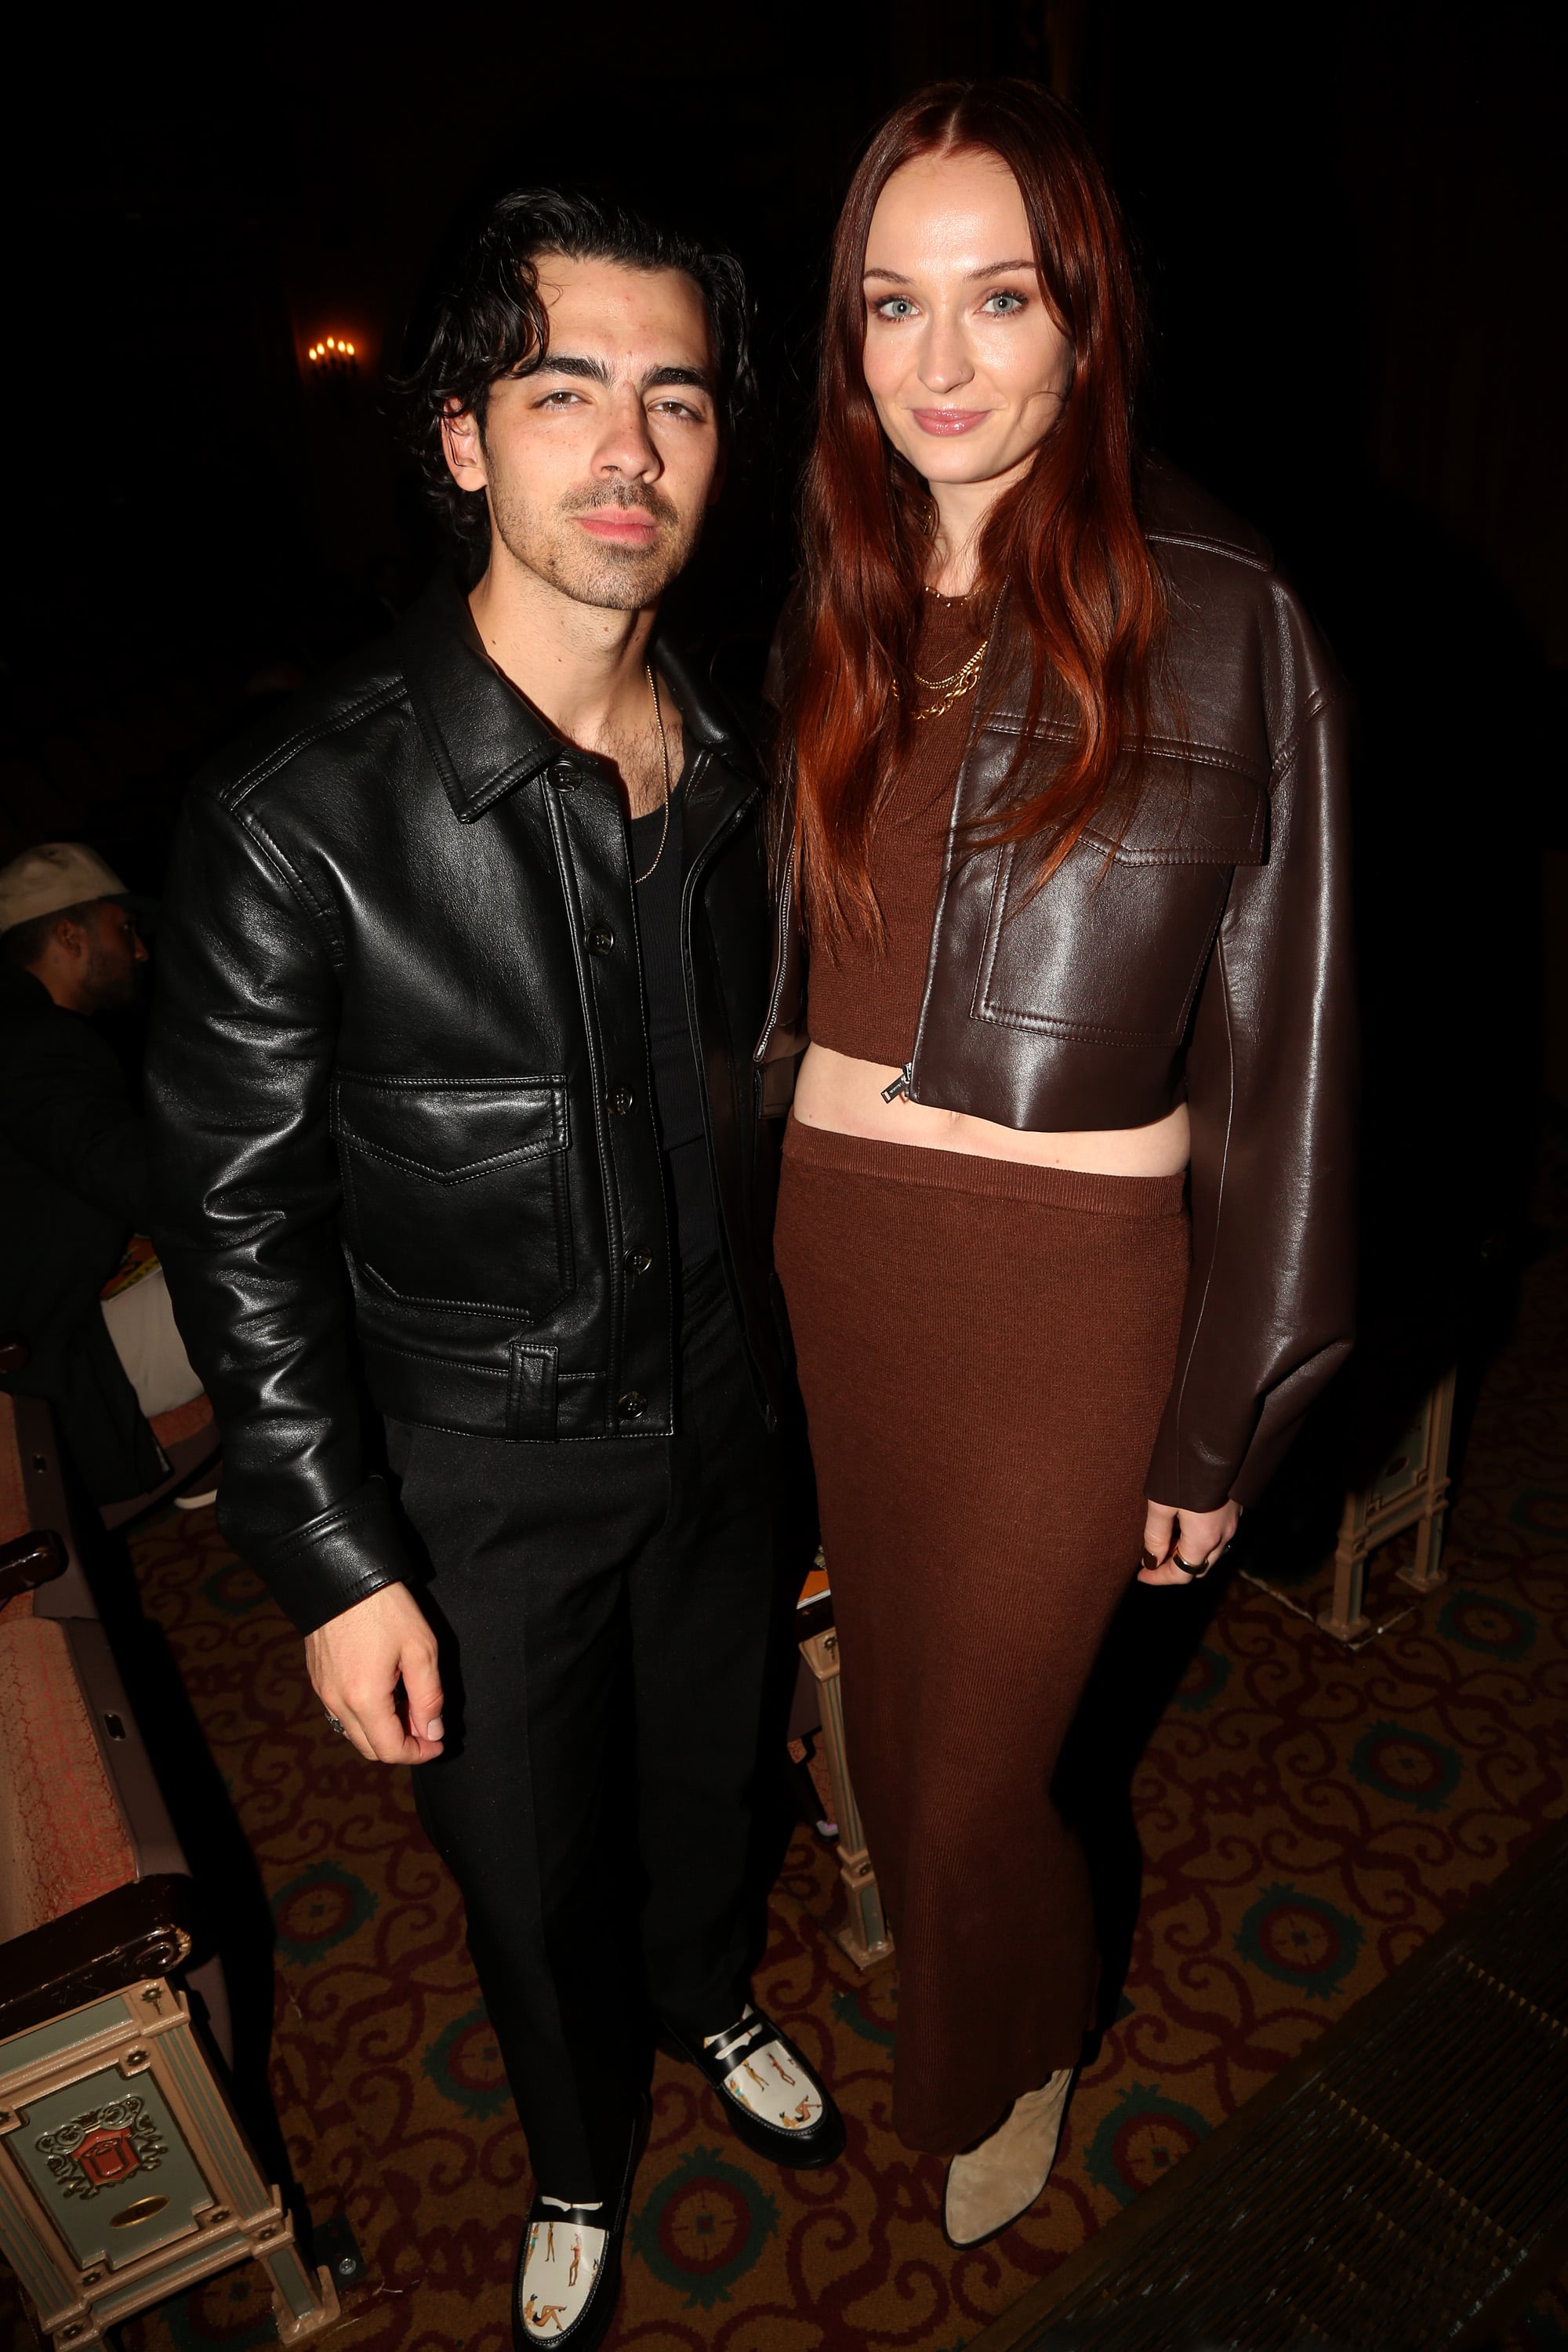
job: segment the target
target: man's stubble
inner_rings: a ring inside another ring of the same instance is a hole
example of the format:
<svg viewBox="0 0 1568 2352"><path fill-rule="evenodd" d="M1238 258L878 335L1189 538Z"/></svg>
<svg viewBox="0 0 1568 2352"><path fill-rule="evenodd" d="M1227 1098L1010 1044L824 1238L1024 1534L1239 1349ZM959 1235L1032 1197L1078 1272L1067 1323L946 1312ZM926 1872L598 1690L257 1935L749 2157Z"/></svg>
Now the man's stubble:
<svg viewBox="0 0 1568 2352"><path fill-rule="evenodd" d="M548 507L537 506L511 485L492 482L489 490L492 526L513 559L574 602L602 609L624 612L646 610L657 604L691 559L700 535L703 513L686 524L674 504L650 485L576 493ZM643 510L662 526L653 544L640 549L617 548L596 541L577 527L575 516L605 507Z"/></svg>
<svg viewBox="0 0 1568 2352"><path fill-rule="evenodd" d="M82 982L83 1009L91 1014L126 1009L135 1003L141 992L141 969L128 950L108 946L95 938L90 946Z"/></svg>

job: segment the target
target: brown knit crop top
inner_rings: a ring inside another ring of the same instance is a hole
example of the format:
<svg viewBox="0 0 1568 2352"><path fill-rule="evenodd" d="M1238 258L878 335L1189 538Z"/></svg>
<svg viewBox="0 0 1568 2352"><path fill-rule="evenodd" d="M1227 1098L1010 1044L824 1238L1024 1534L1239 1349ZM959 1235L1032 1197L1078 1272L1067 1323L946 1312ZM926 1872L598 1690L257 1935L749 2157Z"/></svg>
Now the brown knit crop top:
<svg viewBox="0 0 1568 2352"><path fill-rule="evenodd" d="M924 985L954 789L974 709L973 690L942 714L915 726L911 751L875 821L869 849L870 877L885 926L885 940L843 948L836 958L824 946L814 952L806 1005L811 1041L854 1058L900 1067L911 1058ZM975 651L984 637L989 608L979 600L952 600L928 594L914 667L928 679L948 677ZM922 702L941 699L922 691Z"/></svg>

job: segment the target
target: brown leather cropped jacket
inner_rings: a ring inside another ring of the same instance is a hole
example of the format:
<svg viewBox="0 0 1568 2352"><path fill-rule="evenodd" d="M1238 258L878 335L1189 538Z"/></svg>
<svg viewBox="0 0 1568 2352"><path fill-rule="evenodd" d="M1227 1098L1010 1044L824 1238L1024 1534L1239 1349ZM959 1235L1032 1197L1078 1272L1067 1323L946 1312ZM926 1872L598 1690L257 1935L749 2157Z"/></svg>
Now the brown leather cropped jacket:
<svg viewBox="0 0 1568 2352"><path fill-rule="evenodd" d="M1258 1497L1312 1402L1351 1349L1354 1289L1353 1104L1356 1050L1347 863L1346 707L1342 683L1263 540L1170 468L1151 467L1142 484L1145 530L1166 583L1170 617L1163 693L1140 792L1112 803L1033 897L1029 851L967 846L1016 754L1027 701L1027 669L998 625L957 782L909 1085L910 1099L1026 1130L1096 1130L1145 1126L1186 1099L1191 1119L1192 1265L1175 1372L1148 1473L1149 1496L1197 1511ZM806 1042L807 955L784 858L775 896L774 961L769 1017L758 1051L768 1108L784 1109ZM1047 763L1060 737L1047 718L1030 753Z"/></svg>

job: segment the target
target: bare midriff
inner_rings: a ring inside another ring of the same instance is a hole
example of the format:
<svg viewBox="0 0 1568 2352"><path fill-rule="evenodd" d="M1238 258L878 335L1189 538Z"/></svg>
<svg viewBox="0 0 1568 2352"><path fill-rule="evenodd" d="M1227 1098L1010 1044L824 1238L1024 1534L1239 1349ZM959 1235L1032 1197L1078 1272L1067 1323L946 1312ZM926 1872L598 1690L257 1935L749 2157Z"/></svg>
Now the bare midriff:
<svg viewBox="0 0 1568 2352"><path fill-rule="evenodd" d="M814 955L806 1013L812 1040L798 1072L793 1111L801 1124L859 1138L1099 1174L1166 1178L1183 1171L1189 1159L1189 1118L1184 1102L1151 1126L1085 1132L1017 1129L979 1118L884 1095L914 1048L955 787L973 709L966 695L914 730L910 751L874 829L869 854L870 877L882 919L882 940ZM931 597L925 611L916 669L927 678L950 677L987 636L989 614L978 601Z"/></svg>
<svg viewBox="0 0 1568 2352"><path fill-rule="evenodd" d="M795 1091L794 1116L805 1125L871 1139L1096 1173L1144 1177L1176 1175L1186 1167L1190 1152L1188 1111L1184 1103L1155 1123L1136 1129L1081 1131L1021 1130L979 1118L911 1102L901 1095L888 1102L882 1091L900 1076L899 1067L860 1060L813 1043L803 1058Z"/></svg>

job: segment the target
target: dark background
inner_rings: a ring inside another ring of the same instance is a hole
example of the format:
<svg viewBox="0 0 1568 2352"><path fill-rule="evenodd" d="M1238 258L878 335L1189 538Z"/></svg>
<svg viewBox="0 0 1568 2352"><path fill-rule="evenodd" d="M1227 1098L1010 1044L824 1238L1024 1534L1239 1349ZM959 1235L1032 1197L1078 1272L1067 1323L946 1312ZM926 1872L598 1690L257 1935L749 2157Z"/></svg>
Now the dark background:
<svg viewBox="0 0 1568 2352"><path fill-rule="evenodd" d="M829 7L473 5L453 16L325 4L147 20L132 37L45 24L11 79L9 546L0 650L0 858L40 838L89 837L134 886L156 890L181 791L198 761L286 688L387 625L439 556L377 388L446 237L487 191L552 176L609 183L731 245L747 263L762 317L763 425L684 600L684 621L740 683L753 680L790 565L790 523L826 237L858 148L883 108L935 75L1025 71L1073 99L1098 135L1136 233L1155 324L1147 435L1273 536L1352 676L1365 718L1356 801L1367 1051L1368 1331L1361 1374L1342 1388L1335 1445L1377 1449L1402 1399L1438 1358L1496 1329L1528 1236L1523 1213L1542 1076L1540 854L1564 848L1559 752L1568 629L1562 442L1564 79L1552 8L1260 5L1235 9L1104 0L876 0ZM355 341L358 373L323 381L305 354L329 331Z"/></svg>

